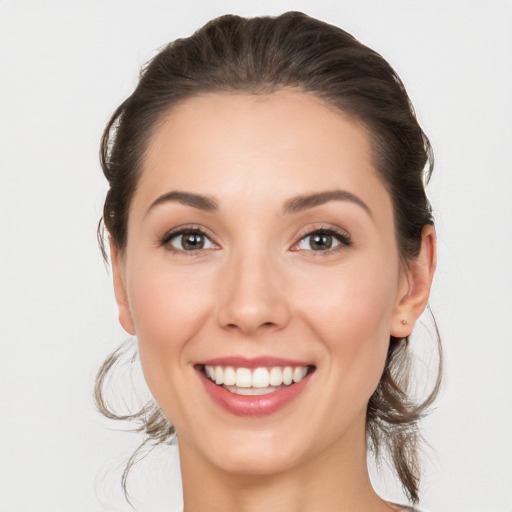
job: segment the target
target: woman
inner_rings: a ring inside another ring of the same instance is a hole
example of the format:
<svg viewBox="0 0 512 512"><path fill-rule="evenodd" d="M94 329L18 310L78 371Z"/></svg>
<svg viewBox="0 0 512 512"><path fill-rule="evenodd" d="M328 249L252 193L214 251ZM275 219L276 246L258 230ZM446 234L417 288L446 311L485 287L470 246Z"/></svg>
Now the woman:
<svg viewBox="0 0 512 512"><path fill-rule="evenodd" d="M423 402L416 404L409 396L408 338L426 306L436 263L436 242L430 206L424 191L424 168L432 162L430 145L417 122L402 83L384 59L339 29L295 12L272 18L221 17L209 23L191 37L168 44L145 68L135 92L114 112L102 140L102 166L110 185L102 218L108 233L119 319L125 330L137 337L142 369L155 401L135 416L150 441L167 442L176 434L180 456L185 512L200 510L365 511L407 510L382 500L369 483L366 448L387 450L411 503L419 501L418 422L436 395L440 382ZM98 376L97 397L100 409L111 417L120 417L106 408L101 391L106 377L123 353L119 350L106 361Z"/></svg>

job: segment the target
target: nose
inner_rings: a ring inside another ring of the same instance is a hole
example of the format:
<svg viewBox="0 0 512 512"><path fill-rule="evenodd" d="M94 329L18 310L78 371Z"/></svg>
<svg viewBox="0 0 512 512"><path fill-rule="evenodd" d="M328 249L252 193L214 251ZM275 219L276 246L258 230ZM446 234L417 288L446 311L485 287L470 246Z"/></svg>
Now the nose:
<svg viewBox="0 0 512 512"><path fill-rule="evenodd" d="M229 268L220 284L217 306L217 321L222 328L239 332L247 336L279 330L286 326L290 318L290 311L282 276L278 265L272 262L268 254L253 253L239 256L226 263Z"/></svg>

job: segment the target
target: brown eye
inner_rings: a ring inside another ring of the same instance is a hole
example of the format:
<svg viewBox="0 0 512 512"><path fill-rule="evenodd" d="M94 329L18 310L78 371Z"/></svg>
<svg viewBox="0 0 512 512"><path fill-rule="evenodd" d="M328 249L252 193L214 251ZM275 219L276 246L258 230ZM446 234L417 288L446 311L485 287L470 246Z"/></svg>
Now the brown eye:
<svg viewBox="0 0 512 512"><path fill-rule="evenodd" d="M313 232L312 232L302 238L296 246L298 250L327 251L338 247L350 245L350 240L347 235L331 230L318 230Z"/></svg>
<svg viewBox="0 0 512 512"><path fill-rule="evenodd" d="M183 249L187 250L202 249L205 243L205 238L203 235L196 233L189 233L181 235L181 244Z"/></svg>
<svg viewBox="0 0 512 512"><path fill-rule="evenodd" d="M211 240L203 233L199 231L193 231L189 230L173 234L166 239L165 243L171 246L178 251L193 251L214 248L215 246Z"/></svg>
<svg viewBox="0 0 512 512"><path fill-rule="evenodd" d="M314 235L311 235L309 244L312 250L321 250L330 249L333 244L333 239L332 235L324 234L318 234Z"/></svg>

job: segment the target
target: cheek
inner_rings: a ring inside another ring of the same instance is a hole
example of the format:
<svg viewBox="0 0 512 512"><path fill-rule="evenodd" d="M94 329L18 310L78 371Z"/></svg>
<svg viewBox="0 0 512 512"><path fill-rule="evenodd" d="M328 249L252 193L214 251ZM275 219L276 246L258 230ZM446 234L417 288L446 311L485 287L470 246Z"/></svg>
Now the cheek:
<svg viewBox="0 0 512 512"><path fill-rule="evenodd" d="M356 268L343 268L336 272L332 272L324 279L316 279L304 287L310 292L301 294L298 298L302 318L314 333L315 338L323 344L333 370L330 374L344 384L336 389L347 390L347 395L360 396L362 401L367 400L375 389L381 377L387 354L390 336L390 322L396 296L398 273L389 272L390 267L379 266L375 264ZM322 290L317 284L322 281L330 284Z"/></svg>
<svg viewBox="0 0 512 512"><path fill-rule="evenodd" d="M386 330L389 338L389 321L397 297L398 269L394 270L395 265L377 262L372 258L362 264L349 264L335 268L319 268L312 271L302 273L301 279L296 279L295 294L297 298L297 306L305 312L310 311L310 319L317 318L322 320L313 322L328 329L339 330L340 333L352 331L362 333Z"/></svg>
<svg viewBox="0 0 512 512"><path fill-rule="evenodd" d="M137 336L148 340L157 345L161 343L165 346L179 345L193 333L195 325L200 321L205 312L206 299L209 289L207 282L201 275L200 271L193 273L176 270L165 264L157 261L149 265L134 264L130 274L131 278L128 284L128 297L133 318L137 332Z"/></svg>
<svg viewBox="0 0 512 512"><path fill-rule="evenodd" d="M185 357L184 348L203 323L208 315L210 301L207 279L201 277L200 272L193 274L170 268L165 262L152 261L148 265L134 259L133 264L129 271L130 279L127 284L129 302L138 341L141 362L146 380L155 398L159 401L159 390L168 390L175 389L175 384L169 385L171 377L179 383Z"/></svg>

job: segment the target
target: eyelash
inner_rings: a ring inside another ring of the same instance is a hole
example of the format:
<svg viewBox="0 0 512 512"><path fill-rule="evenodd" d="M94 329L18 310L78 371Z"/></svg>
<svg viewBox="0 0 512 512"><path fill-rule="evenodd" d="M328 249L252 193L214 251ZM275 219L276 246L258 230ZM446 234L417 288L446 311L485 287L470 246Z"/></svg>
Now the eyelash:
<svg viewBox="0 0 512 512"><path fill-rule="evenodd" d="M303 241L310 237L317 235L325 235L330 236L338 242L338 245L324 250L317 250L309 249L308 252L310 252L315 256L320 256L323 254L331 254L339 251L352 245L351 237L346 232L329 227L321 226L308 231L300 236L299 240L292 246L295 247ZM291 249L299 252L302 249Z"/></svg>
<svg viewBox="0 0 512 512"><path fill-rule="evenodd" d="M352 241L347 233L328 227L322 226L311 230L301 235L298 241L294 243L291 250L297 252L305 249L294 249L304 240L315 235L325 235L333 237L339 243L335 247L324 250L317 250L309 249L308 251L318 256L323 253L327 253L331 254L352 245ZM160 240L159 245L174 253L184 254L188 256L195 256L204 250L208 250L211 248L200 248L196 250L189 250L179 249L171 245L171 241L175 238L187 234L193 234L202 236L209 240L211 244L216 245L208 234L200 226L185 226L167 232Z"/></svg>
<svg viewBox="0 0 512 512"><path fill-rule="evenodd" d="M198 226L190 225L192 226L186 226L171 230L164 235L161 239L159 245L163 246L168 250L174 253L179 254L183 254L187 256L196 256L203 250L208 250L209 248L205 249L189 250L179 249L171 245L170 243L173 239L186 234L199 235L203 236L205 239L209 240L211 244L216 245L211 239L211 238L205 231L205 230Z"/></svg>

